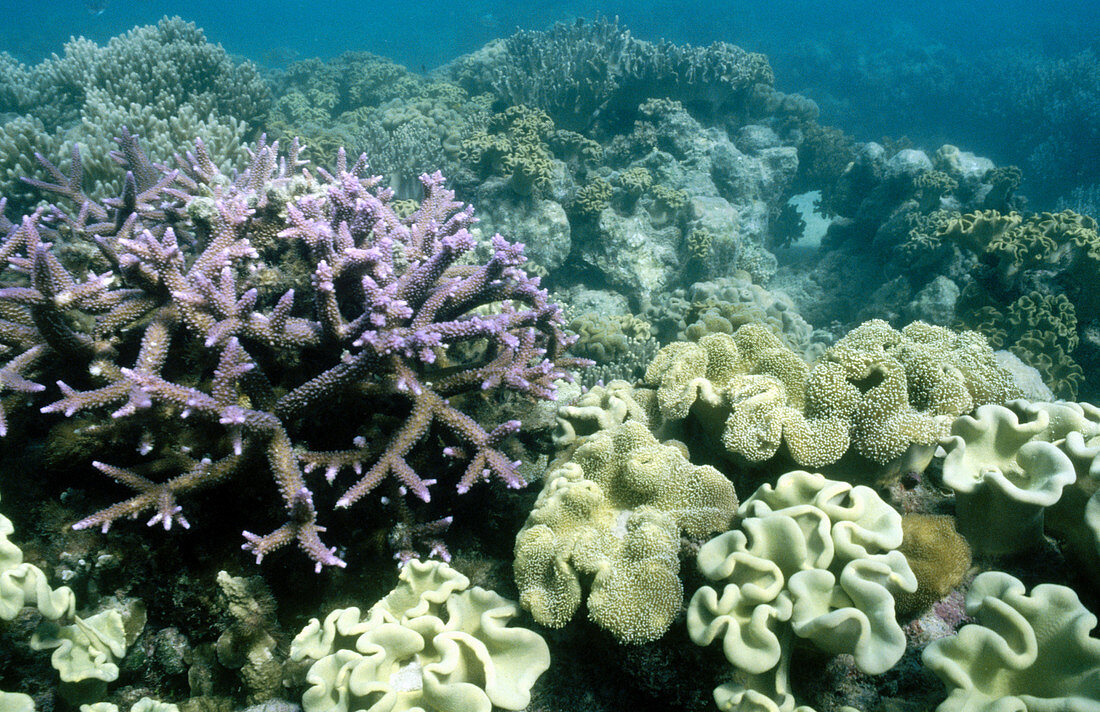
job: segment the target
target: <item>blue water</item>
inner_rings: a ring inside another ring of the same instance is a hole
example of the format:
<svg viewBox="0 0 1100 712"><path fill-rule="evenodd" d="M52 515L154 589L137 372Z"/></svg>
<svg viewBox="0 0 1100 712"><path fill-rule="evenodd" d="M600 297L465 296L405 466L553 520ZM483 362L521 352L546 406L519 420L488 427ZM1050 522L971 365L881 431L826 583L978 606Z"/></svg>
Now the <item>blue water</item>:
<svg viewBox="0 0 1100 712"><path fill-rule="evenodd" d="M544 29L554 22L594 16L616 17L638 37L696 44L727 41L770 56L779 90L803 93L820 103L822 122L840 127L861 140L906 136L916 144L934 147L948 141L1003 162L1027 165L1029 146L1013 145L1015 122L1032 120L995 107L1002 90L1006 106L1019 102L1009 93L1032 83L1039 66L1100 48L1100 2L1031 2L1027 0L922 3L753 1L725 0L692 3L688 12L682 0L610 0L441 2L437 0L356 2L352 0L239 2L143 0L54 0L49 2L1 1L0 48L29 63L56 53L71 36L83 36L100 43L137 25L152 24L165 15L179 15L204 29L208 38L234 53L275 68L305 56L331 57L350 50L366 50L392 59L417 71L429 70L519 29ZM1086 124L1100 117L1100 87L1079 87L1087 96L1078 98L1066 120ZM1092 176L1069 176L1045 197L1050 200L1078 182L1088 183ZM1079 141L1100 143L1096 131L1084 131ZM1100 146L1085 149L1083 161L1100 154ZM1073 166L1058 166L1059 172L1073 172Z"/></svg>
<svg viewBox="0 0 1100 712"><path fill-rule="evenodd" d="M203 27L208 37L231 51L259 61L271 53L292 50L303 56L332 56L348 50L368 50L413 67L434 67L518 28L542 29L554 21L597 15L616 16L639 37L702 44L723 40L778 57L803 43L848 44L863 41L869 46L899 35L902 41L983 51L991 47L1041 47L1052 53L1067 53L1100 42L1100 3L1058 1L1037 3L1026 0L924 3L820 2L720 0L692 3L688 12L682 0L615 1L485 0L478 2L327 0L286 0L232 3L217 1L170 2L163 0L59 0L34 2L3 0L0 47L24 60L38 60L55 51L71 36L85 36L100 43L136 25L155 23L162 15L178 15Z"/></svg>

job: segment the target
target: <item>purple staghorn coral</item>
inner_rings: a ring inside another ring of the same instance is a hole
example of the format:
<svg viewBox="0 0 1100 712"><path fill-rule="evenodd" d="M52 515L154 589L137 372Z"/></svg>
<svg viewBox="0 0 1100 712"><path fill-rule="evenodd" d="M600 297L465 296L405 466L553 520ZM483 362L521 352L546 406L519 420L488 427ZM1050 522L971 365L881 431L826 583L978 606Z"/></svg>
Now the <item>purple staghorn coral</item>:
<svg viewBox="0 0 1100 712"><path fill-rule="evenodd" d="M307 167L296 142L281 156L277 143L255 145L250 166L238 177L221 174L199 140L175 170L149 164L134 137L124 130L114 159L128 169L123 196L100 205L81 191L80 155L75 150L68 176L39 157L55 183L27 181L76 205L75 211L52 205L12 223L4 221L0 263L9 266L0 293L0 341L8 355L0 371L0 392L34 397L55 374L58 395L40 411L74 417L99 417L99 427L123 428L138 439L128 464L91 463L135 494L76 523L74 528L110 527L117 519L151 513L149 524L189 526L178 497L224 481L259 462L266 464L285 511L285 524L263 536L244 531L245 547L258 558L294 541L321 567L346 565L325 542L306 475L319 468L330 483L344 469L358 476L334 505L348 508L392 476L405 491L427 502L435 480L418 474L412 461L433 428L451 441L442 454L467 462L456 488L460 494L480 480L495 477L511 488L525 485L515 462L499 448L521 425L513 419L486 429L451 401L503 390L552 399L555 380L583 362L561 356L570 342L563 330L561 310L523 269L523 246L494 235L486 258L478 261L472 209L456 201L439 173L421 176L425 196L416 211L401 219L389 204L393 194L367 173L363 156L351 167L341 150L334 172ZM58 256L60 244L94 246L83 276ZM0 436L8 430L0 408Z"/></svg>

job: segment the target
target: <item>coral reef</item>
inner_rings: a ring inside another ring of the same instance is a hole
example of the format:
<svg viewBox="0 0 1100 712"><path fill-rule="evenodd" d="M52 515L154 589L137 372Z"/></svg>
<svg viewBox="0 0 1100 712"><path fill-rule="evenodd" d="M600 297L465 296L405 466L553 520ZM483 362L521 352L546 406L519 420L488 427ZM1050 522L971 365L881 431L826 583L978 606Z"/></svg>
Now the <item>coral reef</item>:
<svg viewBox="0 0 1100 712"><path fill-rule="evenodd" d="M734 113L749 100L754 85L770 85L774 79L766 58L726 43L715 43L707 48L682 46L666 42L655 44L635 38L613 21L601 20L555 25L547 31L522 31L452 63L445 73L472 94L488 92L512 106L521 104L545 110L557 125L582 132L596 122L623 123L622 113L632 111L645 99L662 95L713 114Z"/></svg>
<svg viewBox="0 0 1100 712"><path fill-rule="evenodd" d="M394 194L364 174L364 159L348 167L341 153L334 173L305 169L296 144L283 156L276 145L257 144L249 170L233 182L219 171L200 140L179 171L156 170L125 131L120 143L129 171L122 199L101 206L81 192L78 154L67 177L53 169L58 185L43 185L80 206L74 215L55 207L52 221L39 210L9 229L0 254L26 276L0 291L6 317L3 339L11 354L5 368L7 389L30 394L47 389L35 381L64 360L56 399L41 410L68 416L103 413L109 428L137 419L141 443L122 465L93 462L96 468L137 493L78 522L76 528L108 528L119 518L152 512L151 524L188 526L178 496L226 480L256 458L267 462L287 521L268 535L243 534L257 559L294 541L321 567L344 563L320 538L313 498L302 473L321 467L330 482L345 467L360 475L335 504L349 507L392 474L408 492L426 501L435 478L416 474L409 455L435 422L456 436L443 454L469 462L456 487L460 493L492 475L515 488L524 482L498 444L521 425L510 420L487 430L449 402L469 392L508 390L548 399L569 360L558 355L567 345L560 311L524 272L522 247L494 236L491 257L483 264L460 264L460 258L474 248L471 208L455 202L439 174L423 176L424 197L415 213L401 220L387 204ZM381 447L355 428L316 427L327 402L347 408L379 399L408 404ZM96 244L109 271L79 281L52 252L46 240L61 241L61 233ZM298 277L277 270L282 255L297 263ZM197 426L178 431L172 425L190 416ZM87 332L68 320L79 316L88 323ZM184 348L192 355L190 367L181 358Z"/></svg>
<svg viewBox="0 0 1100 712"><path fill-rule="evenodd" d="M701 586L688 606L688 629L694 643L705 646L720 639L726 658L742 675L716 688L713 695L720 709L789 710L795 705L788 681L790 657L795 639L807 640L829 654L853 654L858 669L875 675L891 668L905 652L905 636L894 615L894 594L917 589L917 581L905 557L896 549L902 542L901 516L868 488L830 480L819 474L797 471L782 475L774 486L764 485L742 504L739 528L714 537L699 550L698 561L702 574L722 587Z"/></svg>
<svg viewBox="0 0 1100 712"><path fill-rule="evenodd" d="M1044 509L1058 502L1064 488L1075 483L1076 473L1070 458L1055 445L1039 437L1049 426L1049 415L1041 409L1036 418L1021 423L1014 411L1000 405L988 404L977 408L973 417L964 415L956 419L944 444L947 453L943 465L943 483L955 491L960 529L977 552L991 554L1003 554L1022 551L1039 546L1042 542Z"/></svg>
<svg viewBox="0 0 1100 712"><path fill-rule="evenodd" d="M10 215L28 211L42 194L29 190L17 180L23 176L48 179L48 172L32 162L35 150L56 164L79 146L84 156L87 193L99 201L119 193L123 181L109 155L115 147L113 139L122 125L143 138L145 150L154 161L168 161L176 151L186 150L196 136L202 136L223 170L241 167L248 157L241 145L266 117L272 92L252 62L235 63L219 45L208 43L201 28L177 18L164 18L154 26L139 27L100 46L84 38L70 40L60 55L0 77L0 96L12 97L0 111L19 116L0 127L0 151L13 160L33 136L21 164L7 159L0 174L0 190L9 200Z"/></svg>
<svg viewBox="0 0 1100 712"><path fill-rule="evenodd" d="M51 588L46 575L40 568L23 560L23 552L7 537L15 531L10 520L0 514L0 621L11 621L26 607L35 607L43 619L34 632L29 645L35 650L53 650L50 663L58 671L62 684L60 693L74 703L94 701L106 691L106 683L116 680L119 674L118 664L137 632L127 616L112 608L84 617L76 614L76 597L68 587ZM0 693L7 696L6 703L15 706L26 704L22 696L11 693ZM142 623L136 623L139 631Z"/></svg>
<svg viewBox="0 0 1100 712"><path fill-rule="evenodd" d="M441 562L413 561L403 567L397 587L362 615L357 607L338 609L327 615L323 623L315 618L295 637L291 647L291 659L312 661L306 680L310 686L301 700L304 712L369 709L378 712L421 711L428 712L489 712L494 708L522 710L529 704L531 687L551 663L547 643L535 632L507 625L519 612L517 605L493 592L471 586L468 578Z"/></svg>
<svg viewBox="0 0 1100 712"><path fill-rule="evenodd" d="M978 622L962 626L957 635L932 642L923 652L923 661L948 687L949 697L937 708L937 712L952 712L958 710L990 710L1008 707L1031 712L1055 706L1088 709L1100 698L1100 641L1089 637L1097 622L1096 616L1086 610L1072 589L1054 584L1039 584L1028 594L1025 585L1011 575L1001 572L984 572L977 577L966 596L966 612Z"/></svg>
<svg viewBox="0 0 1100 712"><path fill-rule="evenodd" d="M678 447L659 443L640 421L630 421L591 436L572 456L547 474L542 493L516 540L514 565L521 603L543 625L560 628L570 621L582 601L582 578L591 577L591 590L587 598L588 617L626 643L652 642L663 635L681 608L683 592L679 577L679 533L698 538L726 528L736 512L737 502L732 484L711 466L693 466Z"/></svg>
<svg viewBox="0 0 1100 712"><path fill-rule="evenodd" d="M695 344L678 342L663 348L646 371L645 382L656 389L660 413L665 421L693 420L741 464L759 465L771 460L784 449L779 461L817 468L833 464L852 451L840 468L849 478L863 469L863 477L885 482L908 469L922 471L940 437L946 435L952 419L983 403L1003 403L1019 393L1009 374L997 364L981 336L973 332L959 333L915 321L900 332L879 320L864 323L830 347L812 368L761 324L744 324L733 335L709 334Z"/></svg>
<svg viewBox="0 0 1100 712"><path fill-rule="evenodd" d="M294 62L272 81L276 96L267 126L270 134L287 142L299 136L323 158L334 154L340 148L368 155L372 172L380 173L403 200L418 197L419 175L440 170L453 177L460 172L463 141L476 131L484 130L490 112L487 102L480 101L452 83L430 80L386 59L366 52L348 52L329 60L307 59Z"/></svg>
<svg viewBox="0 0 1100 712"><path fill-rule="evenodd" d="M363 51L295 62L290 51L264 72L212 45L195 25L169 18L101 44L79 38L33 67L0 52L0 478L8 520L0 517L0 683L0 709L102 712L323 712L660 709L813 712L1096 708L1100 654L1090 633L1100 580L1100 408L1055 397L1093 398L1100 383L1100 239L1086 185L1058 213L1028 200L1094 181L1095 166L1065 164L1094 93L1087 56L1041 70L1036 82L968 102L957 92L949 119L990 106L990 118L1047 117L1014 132L1013 167L922 136L867 142L820 122L815 101L775 90L769 59L723 42L704 47L638 40L614 19L581 20L502 38L425 75ZM942 74L951 92L950 52L898 38L911 82L883 92L902 107ZM886 69L873 52L836 76L872 78ZM487 13L465 38L499 22ZM171 531L151 536L128 517ZM976 148L970 128L950 138ZM292 544L307 556L268 555Z"/></svg>

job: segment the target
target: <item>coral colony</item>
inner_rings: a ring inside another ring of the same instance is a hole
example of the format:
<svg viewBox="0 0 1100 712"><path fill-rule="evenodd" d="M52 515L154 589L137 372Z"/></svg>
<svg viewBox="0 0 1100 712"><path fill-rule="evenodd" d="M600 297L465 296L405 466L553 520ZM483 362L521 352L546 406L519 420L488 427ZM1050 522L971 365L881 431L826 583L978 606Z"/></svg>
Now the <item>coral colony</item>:
<svg viewBox="0 0 1100 712"><path fill-rule="evenodd" d="M4 227L0 257L26 284L0 289L0 339L12 355L0 371L1 392L30 394L47 390L47 376L57 375L58 397L40 410L76 418L108 412L111 420L98 426L139 434L138 456L128 463L93 462L94 467L136 493L74 524L75 528L109 528L117 519L153 513L147 524L189 526L178 496L228 480L252 462L266 462L285 510L286 522L268 534L243 533L257 560L293 541L321 568L346 564L323 539L306 473L319 468L330 483L341 470L351 469L358 478L334 505L349 508L392 474L405 492L427 501L434 481L415 471L410 454L434 424L451 436L443 455L468 463L456 486L460 494L482 479L496 478L513 488L525 484L501 442L521 426L513 419L486 429L450 400L465 394L506 391L553 399L554 382L583 361L561 357L568 343L560 309L524 270L523 245L492 236L486 260L476 260L473 209L456 201L439 173L420 176L424 197L413 214L401 219L389 204L394 193L368 174L364 156L350 166L341 150L334 172L307 167L297 141L285 153L259 139L247 170L234 178L220 172L200 139L174 171L151 163L125 128L113 158L127 169L124 195L100 204L82 192L80 155L74 150L68 176L38 156L55 181L31 183L74 204L75 211L52 205ZM89 274L83 280L62 256L83 247ZM391 420L369 415L402 403ZM363 423L345 425L357 411ZM348 438L333 444L334 431ZM0 412L0 434L8 427Z"/></svg>

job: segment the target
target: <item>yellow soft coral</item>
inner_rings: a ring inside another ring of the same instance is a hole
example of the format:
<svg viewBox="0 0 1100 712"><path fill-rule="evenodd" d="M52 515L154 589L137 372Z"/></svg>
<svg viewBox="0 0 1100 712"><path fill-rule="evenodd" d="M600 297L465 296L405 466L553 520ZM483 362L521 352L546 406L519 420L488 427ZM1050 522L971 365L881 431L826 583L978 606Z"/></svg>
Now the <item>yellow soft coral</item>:
<svg viewBox="0 0 1100 712"><path fill-rule="evenodd" d="M629 420L613 429L597 432L576 450L571 460L550 471L534 509L516 539L514 565L521 603L543 625L560 628L572 618L583 598L581 578L593 577L587 602L590 618L624 642L637 643L659 639L681 608L682 590L678 574L681 531L696 538L727 528L736 510L736 497L731 483L713 467L692 465L678 447L659 443L641 421Z"/></svg>
<svg viewBox="0 0 1100 712"><path fill-rule="evenodd" d="M973 332L958 332L917 321L899 332L882 320L873 320L860 325L830 348L812 368L762 324L744 324L733 335L709 334L695 343L677 342L664 347L646 370L645 383L655 389L659 413L666 423L693 419L735 459L758 465L775 457L785 445L789 458L802 467L822 467L836 463L849 451L871 464L876 477L892 476L901 467L922 469L953 418L987 402L1002 403L1019 393L1011 375L997 364L985 339Z"/></svg>

